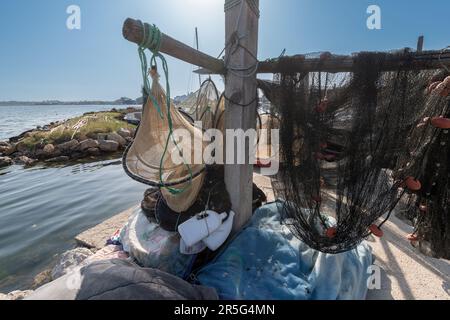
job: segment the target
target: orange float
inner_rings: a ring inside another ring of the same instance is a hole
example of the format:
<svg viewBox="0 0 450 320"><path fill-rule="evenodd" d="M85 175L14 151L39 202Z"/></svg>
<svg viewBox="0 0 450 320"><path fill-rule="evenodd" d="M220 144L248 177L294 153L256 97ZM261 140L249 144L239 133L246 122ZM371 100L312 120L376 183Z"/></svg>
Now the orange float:
<svg viewBox="0 0 450 320"><path fill-rule="evenodd" d="M431 120L431 124L435 127L441 129L450 129L450 119L448 118L440 117L436 117L432 119Z"/></svg>
<svg viewBox="0 0 450 320"><path fill-rule="evenodd" d="M422 187L420 181L413 178L413 177L409 177L405 179L405 184L408 189L412 191L419 191L421 188Z"/></svg>
<svg viewBox="0 0 450 320"><path fill-rule="evenodd" d="M383 232L377 225L373 224L369 227L369 229L373 235L380 238L383 237L384 233Z"/></svg>
<svg viewBox="0 0 450 320"><path fill-rule="evenodd" d="M337 231L336 227L331 227L326 230L326 236L329 238L334 238L336 236L337 232Z"/></svg>

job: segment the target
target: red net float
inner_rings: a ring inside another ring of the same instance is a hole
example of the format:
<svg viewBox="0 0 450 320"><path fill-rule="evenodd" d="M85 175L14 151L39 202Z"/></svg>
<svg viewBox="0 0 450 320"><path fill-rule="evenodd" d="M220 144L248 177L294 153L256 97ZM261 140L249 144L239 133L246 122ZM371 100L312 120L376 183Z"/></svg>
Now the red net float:
<svg viewBox="0 0 450 320"><path fill-rule="evenodd" d="M337 231L336 227L331 227L326 230L326 236L329 238L334 238L336 236L337 232Z"/></svg>
<svg viewBox="0 0 450 320"><path fill-rule="evenodd" d="M420 181L413 178L413 177L409 177L405 179L405 184L408 189L412 191L418 191L420 190L422 186Z"/></svg>
<svg viewBox="0 0 450 320"><path fill-rule="evenodd" d="M377 225L373 224L369 227L370 232L375 236L380 238L383 237L384 233L383 232Z"/></svg>
<svg viewBox="0 0 450 320"><path fill-rule="evenodd" d="M419 240L419 237L415 234L409 234L407 237L408 240L412 242L415 242Z"/></svg>
<svg viewBox="0 0 450 320"><path fill-rule="evenodd" d="M436 117L432 119L431 120L431 124L435 127L441 129L450 129L450 119L448 118L440 117Z"/></svg>

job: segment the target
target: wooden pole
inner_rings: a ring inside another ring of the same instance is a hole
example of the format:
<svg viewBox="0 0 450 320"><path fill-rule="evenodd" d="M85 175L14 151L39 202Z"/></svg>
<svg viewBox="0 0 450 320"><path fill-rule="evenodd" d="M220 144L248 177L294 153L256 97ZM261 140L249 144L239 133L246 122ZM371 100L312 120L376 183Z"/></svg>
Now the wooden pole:
<svg viewBox="0 0 450 320"><path fill-rule="evenodd" d="M257 90L256 73L249 75L249 71L234 71L229 69L246 69L256 65L257 48L258 44L259 4L259 0L225 0L226 41L228 45L225 51L225 61L228 71L226 75L225 86L226 105L225 112L225 128L235 130L243 129L244 133L247 129L256 129L256 111L257 103L256 99ZM234 221L233 232L239 231L246 222L251 218L252 208L253 164L249 162L250 158L248 144L254 142L247 139L245 150L245 164L225 164L225 182L231 199L233 211L237 214ZM236 159L238 146L236 140L232 141L225 139L226 146L225 150L230 146L230 142L234 147L234 154ZM233 39L240 38L239 45L232 45Z"/></svg>
<svg viewBox="0 0 450 320"><path fill-rule="evenodd" d="M160 51L171 56L200 67L208 69L216 73L223 73L223 61L219 60L199 51L176 40L168 36L163 33L161 37L161 44ZM143 24L138 20L128 18L124 23L122 32L125 39L126 39L137 44L141 44L143 40Z"/></svg>
<svg viewBox="0 0 450 320"><path fill-rule="evenodd" d="M423 51L424 41L424 36L422 35L420 36L419 36L417 44L417 52L420 53Z"/></svg>
<svg viewBox="0 0 450 320"><path fill-rule="evenodd" d="M352 72L354 69L354 57L346 55L332 55L326 59L314 58L307 58L303 55L297 55L293 56L287 56L260 62L256 73L303 72L316 72L320 71L333 73L344 72ZM450 66L450 53L438 51L421 51L423 52L411 53L412 62L396 54L388 54L385 62L381 69L384 71L394 71L403 67L409 70L430 70L442 68L442 65ZM200 69L194 72L204 74L215 74L208 69Z"/></svg>
<svg viewBox="0 0 450 320"><path fill-rule="evenodd" d="M198 29L199 28L195 27L195 31L196 47L197 51L199 51L199 44ZM201 74L198 74L199 86L201 87L202 82L201 78Z"/></svg>

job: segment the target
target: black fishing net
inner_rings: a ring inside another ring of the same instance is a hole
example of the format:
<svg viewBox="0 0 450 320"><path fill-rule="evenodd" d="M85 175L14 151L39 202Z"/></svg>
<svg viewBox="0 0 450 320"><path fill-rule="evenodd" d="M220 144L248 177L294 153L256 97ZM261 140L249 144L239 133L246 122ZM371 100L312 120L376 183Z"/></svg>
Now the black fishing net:
<svg viewBox="0 0 450 320"><path fill-rule="evenodd" d="M426 251L437 257L450 258L450 218L449 207L450 199L449 168L450 164L449 133L450 103L448 99L448 95L450 88L450 78L448 73L438 72L432 79L427 90L427 99L423 109L417 113L417 122L408 135L404 151L397 164L396 173L403 176L413 177L417 188L421 189L411 196L406 210L408 218L414 221L415 230L408 238L414 243L423 242L429 243L431 251Z"/></svg>
<svg viewBox="0 0 450 320"><path fill-rule="evenodd" d="M290 226L295 234L313 248L328 253L337 253L351 249L371 233L381 237L383 222L376 223L381 216L388 217L404 193L418 192L414 184L418 176L415 170L424 164L423 148L428 150L435 138L435 131L428 125L423 134L416 133L418 119L441 115L446 106L445 98L430 98L426 91L432 74L427 71L411 71L412 55L407 51L393 53L361 53L353 57L353 72L332 74L323 72L292 73L292 59L280 59L279 64L284 72L276 75L274 82L260 82L260 87L272 104L272 114L280 120L280 149L281 161L276 193L285 200L285 223ZM404 61L395 71L383 72L386 61L397 57ZM320 70L320 66L330 56L322 54L317 60L316 70ZM421 146L415 154L408 154L408 149Z"/></svg>

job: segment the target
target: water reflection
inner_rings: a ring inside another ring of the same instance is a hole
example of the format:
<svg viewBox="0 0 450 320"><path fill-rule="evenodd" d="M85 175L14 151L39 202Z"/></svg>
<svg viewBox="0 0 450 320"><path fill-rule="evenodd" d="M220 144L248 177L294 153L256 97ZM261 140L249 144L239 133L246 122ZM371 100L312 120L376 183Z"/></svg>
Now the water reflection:
<svg viewBox="0 0 450 320"><path fill-rule="evenodd" d="M55 255L75 246L73 236L134 205L140 201L146 186L136 182L126 176L119 161L116 159L91 163L80 163L68 165L58 165L50 167L38 166L26 169L19 166L13 166L0 170L0 292L29 287L34 276L55 260Z"/></svg>

